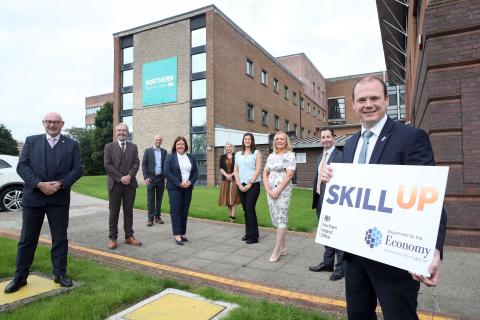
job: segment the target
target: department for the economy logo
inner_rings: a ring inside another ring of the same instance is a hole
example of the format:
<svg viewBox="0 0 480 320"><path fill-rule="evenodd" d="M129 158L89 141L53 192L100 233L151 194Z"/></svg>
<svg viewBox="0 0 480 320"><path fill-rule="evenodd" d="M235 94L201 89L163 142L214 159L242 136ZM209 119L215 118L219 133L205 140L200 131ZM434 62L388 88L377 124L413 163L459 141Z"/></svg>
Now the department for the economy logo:
<svg viewBox="0 0 480 320"><path fill-rule="evenodd" d="M382 240L382 233L375 227L368 229L365 234L365 239L364 239L367 245L371 248L373 248L379 246Z"/></svg>

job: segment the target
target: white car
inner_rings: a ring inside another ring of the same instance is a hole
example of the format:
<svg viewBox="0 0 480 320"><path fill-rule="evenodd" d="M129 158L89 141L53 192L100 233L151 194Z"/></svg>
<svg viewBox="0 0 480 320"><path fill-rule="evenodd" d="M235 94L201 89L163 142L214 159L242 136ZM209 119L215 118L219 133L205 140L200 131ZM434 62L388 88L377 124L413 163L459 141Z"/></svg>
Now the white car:
<svg viewBox="0 0 480 320"><path fill-rule="evenodd" d="M17 174L16 169L19 159L19 157L15 156L4 155L0 155L0 211L18 211L22 209L22 202L23 188L24 182L21 177Z"/></svg>

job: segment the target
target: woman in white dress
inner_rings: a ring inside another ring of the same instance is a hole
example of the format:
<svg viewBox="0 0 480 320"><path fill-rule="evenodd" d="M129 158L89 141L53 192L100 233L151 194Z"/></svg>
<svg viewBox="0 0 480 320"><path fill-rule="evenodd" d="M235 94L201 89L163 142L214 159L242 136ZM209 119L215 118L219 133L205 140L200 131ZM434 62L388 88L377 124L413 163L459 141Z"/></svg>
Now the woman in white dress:
<svg viewBox="0 0 480 320"><path fill-rule="evenodd" d="M272 224L277 228L276 237L276 244L269 261L276 262L282 256L286 254L285 238L288 221L288 212L293 188L291 180L293 178L296 168L296 163L295 158L288 135L284 132L280 131L274 136L273 151L268 157L263 174L263 182L267 196L268 203Z"/></svg>

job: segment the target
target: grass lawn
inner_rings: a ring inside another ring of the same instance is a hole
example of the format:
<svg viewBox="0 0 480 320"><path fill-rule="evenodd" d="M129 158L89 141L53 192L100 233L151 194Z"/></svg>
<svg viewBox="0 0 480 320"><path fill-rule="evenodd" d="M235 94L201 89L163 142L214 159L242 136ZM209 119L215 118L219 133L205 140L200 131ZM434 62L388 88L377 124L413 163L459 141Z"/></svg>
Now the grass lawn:
<svg viewBox="0 0 480 320"><path fill-rule="evenodd" d="M173 280L155 277L145 274L97 264L91 261L69 256L69 273L74 280L82 281L84 285L74 289L70 292L52 297L46 297L10 312L0 312L0 319L16 319L35 320L52 319L58 320L65 319L104 319L138 302L167 288L175 288L192 292L210 299L219 300L235 303L241 305L225 319L229 320L288 319L336 319L333 316L278 303L271 303L264 299L256 299L225 293L213 288L205 287L191 287ZM17 241L0 237L0 279L13 275ZM48 247L40 245L37 250L34 263L31 270L51 274L50 252Z"/></svg>
<svg viewBox="0 0 480 320"><path fill-rule="evenodd" d="M317 223L315 211L311 209L312 197L312 191L305 189L294 189L291 201L289 213L289 229L296 231L311 232L316 230ZM228 211L226 207L218 207L219 187L194 187L189 215L195 217L221 221L228 221ZM73 187L73 191L107 200L108 196L106 176L85 176L75 183ZM272 228L267 202L266 195L262 187L257 204L257 209L258 225ZM137 190L135 204L135 208L147 210L146 187L140 186ZM165 190L162 205L162 212L169 213L170 210L167 190ZM243 211L240 204L237 208L237 221L244 224Z"/></svg>

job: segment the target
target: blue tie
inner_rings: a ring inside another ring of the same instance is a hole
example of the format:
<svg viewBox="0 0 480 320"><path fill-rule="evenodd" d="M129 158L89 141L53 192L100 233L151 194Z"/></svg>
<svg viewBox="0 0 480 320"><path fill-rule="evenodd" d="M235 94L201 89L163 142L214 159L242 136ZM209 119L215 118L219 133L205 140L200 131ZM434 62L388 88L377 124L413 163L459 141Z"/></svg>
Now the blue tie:
<svg viewBox="0 0 480 320"><path fill-rule="evenodd" d="M366 162L367 153L369 141L370 138L373 134L374 133L369 130L367 130L362 134L363 142L360 152L358 162L360 164L365 164Z"/></svg>

